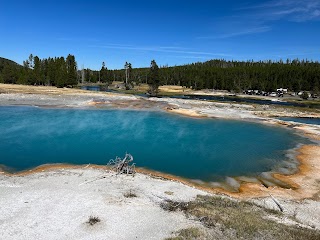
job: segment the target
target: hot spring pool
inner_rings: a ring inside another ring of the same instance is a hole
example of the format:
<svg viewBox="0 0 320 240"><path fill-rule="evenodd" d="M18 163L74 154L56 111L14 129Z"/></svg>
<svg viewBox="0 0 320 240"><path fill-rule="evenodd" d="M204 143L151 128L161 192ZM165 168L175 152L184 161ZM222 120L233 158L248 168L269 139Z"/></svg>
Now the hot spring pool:
<svg viewBox="0 0 320 240"><path fill-rule="evenodd" d="M137 167L142 167L191 179L197 179L208 182L217 180L227 176L252 176L281 167L287 158L287 150L294 148L300 143L305 143L307 140L285 128L264 125L251 122L210 119L195 119L173 115L162 112L117 110L46 109L33 107L13 107L0 107L0 162L10 173L25 170L47 163L96 164L105 164L112 158L119 156L123 157L126 151L134 156Z"/></svg>

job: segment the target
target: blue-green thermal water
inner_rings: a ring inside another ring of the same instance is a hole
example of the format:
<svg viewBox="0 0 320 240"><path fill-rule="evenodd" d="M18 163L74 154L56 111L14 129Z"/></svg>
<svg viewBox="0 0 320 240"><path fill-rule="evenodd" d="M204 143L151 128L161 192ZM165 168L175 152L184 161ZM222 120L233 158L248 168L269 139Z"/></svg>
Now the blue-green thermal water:
<svg viewBox="0 0 320 240"><path fill-rule="evenodd" d="M160 112L116 110L86 110L64 109L48 109L29 107L0 107L0 164L6 166L8 170L14 172L32 168L43 164L58 163L87 164L87 163L104 164L116 156L124 156L125 152L131 153L134 157L137 166L176 175L182 177L207 181L213 181L225 176L253 176L261 172L269 171L280 165L285 158L287 150L295 147L306 140L286 129L278 127L271 127L260 124L240 121L233 121L209 119L193 119Z"/></svg>
<svg viewBox="0 0 320 240"><path fill-rule="evenodd" d="M286 121L291 121L300 123L311 124L316 125L320 125L320 119L318 118L302 118L286 117L282 117L278 119Z"/></svg>

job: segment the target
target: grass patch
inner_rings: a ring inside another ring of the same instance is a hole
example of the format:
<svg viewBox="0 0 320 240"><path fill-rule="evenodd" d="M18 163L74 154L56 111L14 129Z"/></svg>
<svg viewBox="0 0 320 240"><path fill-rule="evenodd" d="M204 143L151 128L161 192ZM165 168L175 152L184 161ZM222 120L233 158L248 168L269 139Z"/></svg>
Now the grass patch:
<svg viewBox="0 0 320 240"><path fill-rule="evenodd" d="M204 238L204 234L200 229L193 227L189 228L183 229L177 232L175 237L166 238L165 240L191 240L202 239Z"/></svg>
<svg viewBox="0 0 320 240"><path fill-rule="evenodd" d="M184 212L188 216L198 219L205 226L210 229L219 229L226 234L227 237L233 238L256 239L281 239L285 240L294 239L304 239L313 240L320 239L320 231L311 229L302 228L295 226L288 226L265 218L266 215L273 215L277 217L282 213L267 210L252 203L246 202L239 202L226 198L206 196L198 196L195 201L187 202L181 202L167 201L161 204L162 208L168 211L175 211L179 210Z"/></svg>
<svg viewBox="0 0 320 240"><path fill-rule="evenodd" d="M134 198L138 196L131 190L123 194L125 198Z"/></svg>
<svg viewBox="0 0 320 240"><path fill-rule="evenodd" d="M180 210L187 212L188 210L188 208L189 202L178 202L170 200L166 200L166 201L160 203L160 207L165 210L171 212L175 211Z"/></svg>
<svg viewBox="0 0 320 240"><path fill-rule="evenodd" d="M160 97L164 97L177 96L181 96L189 94L189 92L170 92L160 91L160 93L158 94Z"/></svg>
<svg viewBox="0 0 320 240"><path fill-rule="evenodd" d="M100 218L95 216L90 216L87 222L88 224L92 226L100 222L101 222Z"/></svg>
<svg viewBox="0 0 320 240"><path fill-rule="evenodd" d="M146 93L146 91L140 90L130 89L132 90L126 90L122 89L120 90L113 90L116 92L126 94L131 94L135 95L144 94Z"/></svg>
<svg viewBox="0 0 320 240"><path fill-rule="evenodd" d="M173 195L175 193L171 191L165 191L164 193L168 195Z"/></svg>

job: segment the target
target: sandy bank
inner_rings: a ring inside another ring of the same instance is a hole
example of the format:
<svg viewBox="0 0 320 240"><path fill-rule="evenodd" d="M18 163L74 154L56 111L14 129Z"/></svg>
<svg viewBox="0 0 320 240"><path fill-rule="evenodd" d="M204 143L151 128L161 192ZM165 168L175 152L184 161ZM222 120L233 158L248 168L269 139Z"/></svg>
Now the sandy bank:
<svg viewBox="0 0 320 240"><path fill-rule="evenodd" d="M0 175L0 190L1 194L0 203L1 207L0 224L1 237L5 239L88 239L89 235L91 239L163 239L170 236L177 230L192 227L205 228L200 222L188 218L181 212L166 212L159 205L164 201L169 199L175 201L190 201L198 195L207 195L208 193L181 183L177 181L164 180L151 177L146 174L137 174L133 176L117 175L102 167L88 166L67 166L46 166L18 175ZM305 226L310 226L320 229L320 213L319 202L311 199L300 202L285 199L277 196L277 199L284 208L284 213L276 221L288 224L301 224ZM277 210L277 206L270 197L259 198L251 196L250 200L261 206ZM102 221L94 225L89 225L88 220L91 215L97 217ZM289 219L295 215L295 222Z"/></svg>
<svg viewBox="0 0 320 240"><path fill-rule="evenodd" d="M0 203L1 207L0 224L1 239L88 239L88 235L92 239L162 239L171 235L172 231L193 226L201 225L189 219L181 213L170 213L161 209L159 203L165 199L171 199L177 201L188 201L192 199L198 194L205 194L205 192L189 187L178 182L164 181L139 174L134 177L115 174L101 169L95 169L90 167L85 169L76 168L56 169L20 176L10 176L0 175L0 190L1 194ZM99 217L101 222L91 227L87 222L91 215ZM137 197L126 197L126 193L134 193Z"/></svg>

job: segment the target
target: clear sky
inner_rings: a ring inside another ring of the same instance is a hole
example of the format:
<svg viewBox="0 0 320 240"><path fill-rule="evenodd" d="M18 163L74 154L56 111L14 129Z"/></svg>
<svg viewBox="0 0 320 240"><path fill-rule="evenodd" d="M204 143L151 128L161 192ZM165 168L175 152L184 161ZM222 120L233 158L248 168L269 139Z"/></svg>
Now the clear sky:
<svg viewBox="0 0 320 240"><path fill-rule="evenodd" d="M272 60L300 58L315 60L320 60L320 0L195 0L152 0L146 1L134 0L130 1L122 0L85 0L70 1L54 0L41 1L29 0L18 1L14 0L0 0L0 56L13 60L21 64L31 53L42 58L60 56L75 55L79 68L100 69L103 60L109 69L122 68L126 61L131 62L133 67L149 67L151 60L155 59L158 65L177 65L213 59L244 60Z"/></svg>

